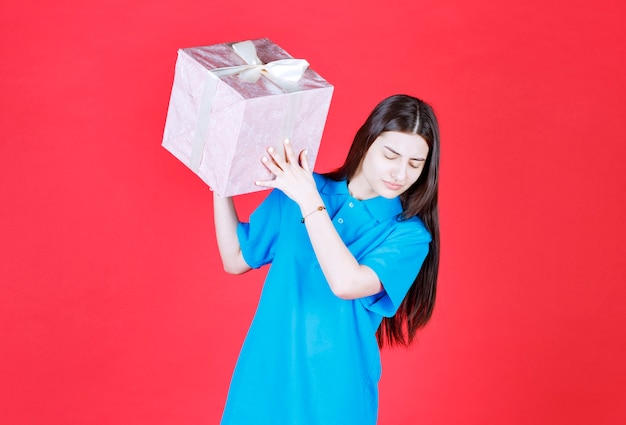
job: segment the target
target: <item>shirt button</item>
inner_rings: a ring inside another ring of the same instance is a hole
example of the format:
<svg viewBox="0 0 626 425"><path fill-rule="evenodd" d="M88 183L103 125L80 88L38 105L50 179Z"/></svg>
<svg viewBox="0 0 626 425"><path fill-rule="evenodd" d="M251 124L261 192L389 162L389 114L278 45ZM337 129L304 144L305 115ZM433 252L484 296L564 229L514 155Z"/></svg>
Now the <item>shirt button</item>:
<svg viewBox="0 0 626 425"><path fill-rule="evenodd" d="M337 220L339 224L343 224L344 221L343 218L340 218Z"/></svg>
<svg viewBox="0 0 626 425"><path fill-rule="evenodd" d="M350 202L349 205L350 208L353 208L354 207L354 203L352 202Z"/></svg>

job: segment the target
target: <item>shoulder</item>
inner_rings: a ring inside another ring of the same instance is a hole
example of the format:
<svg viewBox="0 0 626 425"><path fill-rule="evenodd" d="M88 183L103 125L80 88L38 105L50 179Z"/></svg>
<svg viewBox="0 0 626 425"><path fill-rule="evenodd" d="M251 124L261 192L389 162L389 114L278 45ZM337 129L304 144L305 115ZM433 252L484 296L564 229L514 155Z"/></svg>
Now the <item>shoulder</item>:
<svg viewBox="0 0 626 425"><path fill-rule="evenodd" d="M278 189L274 188L267 193L265 197L257 207L254 213L260 214L264 211L268 213L275 214L276 211L282 211L285 203L286 196L283 192Z"/></svg>
<svg viewBox="0 0 626 425"><path fill-rule="evenodd" d="M313 177L317 187L319 191L320 190L324 187L325 187L328 182L331 181L329 178L322 174L316 173L318 172L313 172Z"/></svg>
<svg viewBox="0 0 626 425"><path fill-rule="evenodd" d="M318 190L321 194L330 195L348 195L349 193L347 188L347 184L345 180L341 180L337 181L325 175L317 173L313 173L313 177L316 184Z"/></svg>
<svg viewBox="0 0 626 425"><path fill-rule="evenodd" d="M396 219L394 224L392 227L391 237L421 243L429 243L432 239L431 235L422 220L419 217L415 216L407 219Z"/></svg>

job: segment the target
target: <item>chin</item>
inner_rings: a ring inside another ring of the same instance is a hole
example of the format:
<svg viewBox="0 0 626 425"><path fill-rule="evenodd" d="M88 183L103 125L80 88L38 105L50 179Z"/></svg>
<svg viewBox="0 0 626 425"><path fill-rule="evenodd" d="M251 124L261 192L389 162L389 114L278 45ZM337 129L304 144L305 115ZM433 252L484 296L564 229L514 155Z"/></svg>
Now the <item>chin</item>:
<svg viewBox="0 0 626 425"><path fill-rule="evenodd" d="M385 189L378 191L378 195L384 198L388 199L392 199L401 195L404 191L405 190L391 190L387 188L383 188Z"/></svg>

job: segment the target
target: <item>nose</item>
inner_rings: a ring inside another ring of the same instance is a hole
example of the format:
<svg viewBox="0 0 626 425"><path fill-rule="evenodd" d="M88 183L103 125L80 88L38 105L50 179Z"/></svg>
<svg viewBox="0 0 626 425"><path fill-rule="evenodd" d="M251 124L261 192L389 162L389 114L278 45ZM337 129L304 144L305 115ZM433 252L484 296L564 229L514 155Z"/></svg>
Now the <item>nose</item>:
<svg viewBox="0 0 626 425"><path fill-rule="evenodd" d="M399 161L396 165L392 171L391 175L397 183L399 181L404 181L406 174L407 164L403 162Z"/></svg>

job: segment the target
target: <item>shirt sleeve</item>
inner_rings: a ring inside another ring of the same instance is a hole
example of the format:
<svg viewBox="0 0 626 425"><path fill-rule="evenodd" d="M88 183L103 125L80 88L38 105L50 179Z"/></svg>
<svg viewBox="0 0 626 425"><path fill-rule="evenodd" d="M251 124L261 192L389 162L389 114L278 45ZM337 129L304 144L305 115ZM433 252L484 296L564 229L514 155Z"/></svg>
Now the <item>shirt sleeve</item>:
<svg viewBox="0 0 626 425"><path fill-rule="evenodd" d="M273 190L250 216L249 222L243 222L238 225L237 233L243 257L247 264L253 268L258 268L273 261L275 253L277 239L280 232L281 215L282 193L278 190Z"/></svg>
<svg viewBox="0 0 626 425"><path fill-rule="evenodd" d="M383 286L384 290L380 293L372 296L366 297L361 300L364 306L369 310L387 317L393 316L399 307L418 274L429 250L430 235L420 222L401 222L385 241L361 259L360 263L369 267L376 273Z"/></svg>

